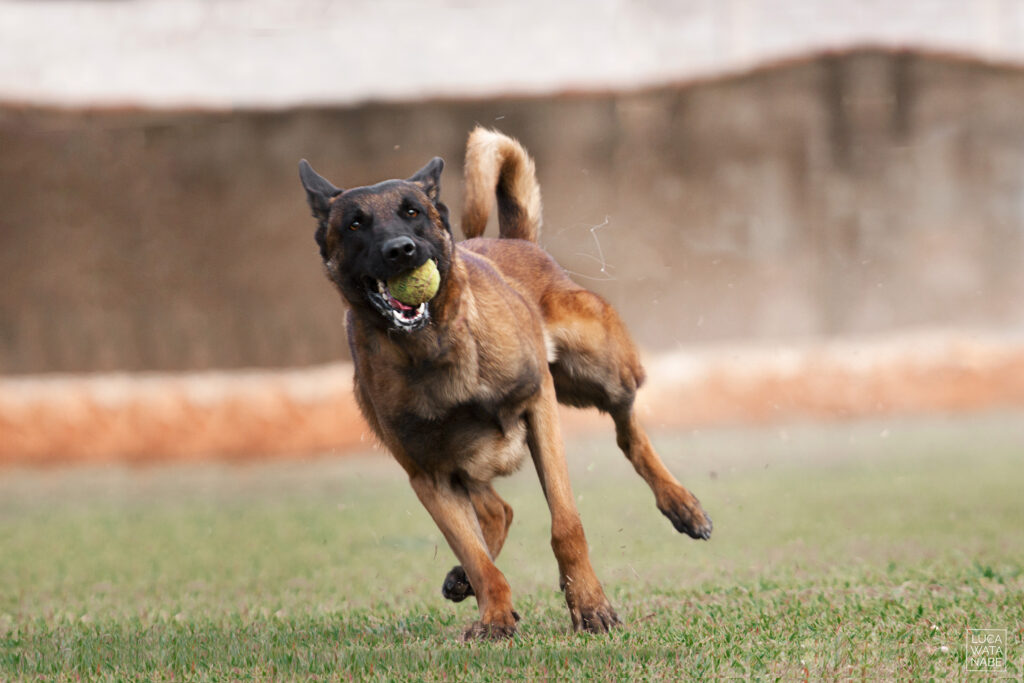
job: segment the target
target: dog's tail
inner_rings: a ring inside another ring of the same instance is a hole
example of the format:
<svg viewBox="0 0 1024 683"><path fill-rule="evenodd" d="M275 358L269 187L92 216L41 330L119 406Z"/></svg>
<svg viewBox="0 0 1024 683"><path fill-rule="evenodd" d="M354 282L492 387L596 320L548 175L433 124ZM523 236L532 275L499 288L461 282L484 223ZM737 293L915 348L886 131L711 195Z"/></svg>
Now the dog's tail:
<svg viewBox="0 0 1024 683"><path fill-rule="evenodd" d="M465 165L465 200L462 221L462 229L467 238L479 237L485 231L493 199L497 197L499 237L537 241L541 225L541 198L533 161L517 141L498 132L478 127L469 135Z"/></svg>

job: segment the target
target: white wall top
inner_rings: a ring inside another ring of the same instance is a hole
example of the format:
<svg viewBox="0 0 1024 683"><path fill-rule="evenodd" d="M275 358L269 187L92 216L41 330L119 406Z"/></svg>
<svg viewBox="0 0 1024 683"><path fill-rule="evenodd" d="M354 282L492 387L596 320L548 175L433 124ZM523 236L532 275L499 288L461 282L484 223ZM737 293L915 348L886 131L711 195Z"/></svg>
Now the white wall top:
<svg viewBox="0 0 1024 683"><path fill-rule="evenodd" d="M479 0L121 0L0 0L0 100L67 106L240 107L276 108L304 104L347 104L370 100L410 100L426 97L548 93L561 91L629 88L740 71L765 62L824 49L840 49L865 45L950 51L1001 62L1024 63L1024 4L1013 0L950 0L829 2L806 0L646 0L518 0L514 2L486 2Z"/></svg>

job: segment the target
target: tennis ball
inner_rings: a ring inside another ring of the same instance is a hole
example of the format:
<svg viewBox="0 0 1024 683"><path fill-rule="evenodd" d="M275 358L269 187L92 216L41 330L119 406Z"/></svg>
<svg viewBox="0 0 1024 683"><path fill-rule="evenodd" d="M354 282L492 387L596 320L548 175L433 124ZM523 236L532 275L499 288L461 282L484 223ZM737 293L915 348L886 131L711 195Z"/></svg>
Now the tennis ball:
<svg viewBox="0 0 1024 683"><path fill-rule="evenodd" d="M387 281L388 290L393 297L406 305L417 306L433 298L439 289L440 281L440 275L434 260L430 259L414 270L392 278Z"/></svg>

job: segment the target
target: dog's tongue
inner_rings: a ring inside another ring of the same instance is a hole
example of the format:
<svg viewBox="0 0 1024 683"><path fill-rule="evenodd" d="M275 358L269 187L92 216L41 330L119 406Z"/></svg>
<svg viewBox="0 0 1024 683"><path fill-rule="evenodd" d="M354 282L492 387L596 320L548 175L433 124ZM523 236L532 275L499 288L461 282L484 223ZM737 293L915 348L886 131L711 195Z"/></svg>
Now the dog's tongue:
<svg viewBox="0 0 1024 683"><path fill-rule="evenodd" d="M403 312L413 311L414 307L405 304L399 301L394 297L389 295L388 299L391 306Z"/></svg>

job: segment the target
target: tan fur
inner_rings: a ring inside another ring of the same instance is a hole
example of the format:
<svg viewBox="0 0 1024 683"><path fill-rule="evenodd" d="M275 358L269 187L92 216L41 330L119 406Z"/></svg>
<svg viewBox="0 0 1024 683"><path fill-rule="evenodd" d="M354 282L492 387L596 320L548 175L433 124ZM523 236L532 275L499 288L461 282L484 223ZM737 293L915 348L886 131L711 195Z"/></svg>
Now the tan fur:
<svg viewBox="0 0 1024 683"><path fill-rule="evenodd" d="M491 208L497 193L499 205L499 237L522 239L537 242L541 226L541 196L533 161L517 141L497 132L478 127L470 135L467 145L465 168L465 199L461 229L467 238L479 237L484 233Z"/></svg>

